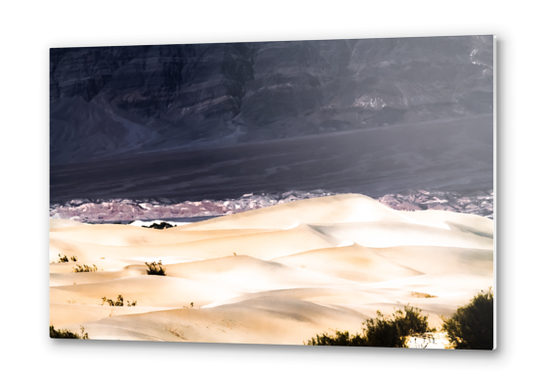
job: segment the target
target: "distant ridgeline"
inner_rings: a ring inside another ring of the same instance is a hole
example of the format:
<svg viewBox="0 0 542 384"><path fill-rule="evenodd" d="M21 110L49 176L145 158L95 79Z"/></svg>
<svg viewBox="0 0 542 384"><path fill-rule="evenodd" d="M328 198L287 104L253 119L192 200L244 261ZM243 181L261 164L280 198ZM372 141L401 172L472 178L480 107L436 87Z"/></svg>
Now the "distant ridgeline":
<svg viewBox="0 0 542 384"><path fill-rule="evenodd" d="M237 199L192 201L179 202L169 199L156 199L138 200L122 199L100 200L79 199L70 201L64 204L54 204L50 206L50 219L70 219L87 223L98 223L117 222L126 223L137 220L175 219L201 217L213 217L237 213L271 206L298 200L334 195L336 193L320 190L310 192L292 191L284 193L259 195L247 194ZM376 200L393 209L410 211L421 210L441 210L473 214L493 219L493 191L480 191L469 196L465 196L454 192L415 190L409 190L403 193L388 194Z"/></svg>
<svg viewBox="0 0 542 384"><path fill-rule="evenodd" d="M245 43L60 48L50 50L50 164L65 164L130 152L163 149L204 142L237 143L360 129L492 113L493 101L493 40L491 36L453 36L443 37L304 41L249 42Z"/></svg>
<svg viewBox="0 0 542 384"><path fill-rule="evenodd" d="M378 201L387 206L394 209L399 210L413 211L418 210L441 210L473 214L493 219L493 208L494 194L492 190L475 193L470 196L465 196L458 193L451 192L416 190L411 190L402 194L386 194L385 196L378 198Z"/></svg>

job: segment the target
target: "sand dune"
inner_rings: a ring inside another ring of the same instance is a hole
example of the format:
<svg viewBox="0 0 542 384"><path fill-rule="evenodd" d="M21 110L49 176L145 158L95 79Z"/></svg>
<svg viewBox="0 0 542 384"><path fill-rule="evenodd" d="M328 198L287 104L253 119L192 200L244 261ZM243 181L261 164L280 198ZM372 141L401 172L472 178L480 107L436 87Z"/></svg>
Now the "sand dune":
<svg viewBox="0 0 542 384"><path fill-rule="evenodd" d="M491 275L487 276L482 276L470 274L452 273L442 273L438 274L422 275L409 278L401 279L385 282L375 283L364 288L369 292L387 291L389 297L397 297L397 302L404 303L405 301L411 305L422 306L426 308L432 308L436 311L445 316L450 316L457 307L467 304L471 298L482 290L487 290L487 288L494 285L493 277Z"/></svg>
<svg viewBox="0 0 542 384"><path fill-rule="evenodd" d="M62 304L55 304L53 302L50 306L50 323L56 325L63 326L66 324L83 324L114 316L122 316L131 315L149 312L155 312L160 309L169 310L170 308L149 307L141 306L130 307L124 306L122 307L105 305L73 304L68 303ZM73 326L73 332L79 333L79 326Z"/></svg>
<svg viewBox="0 0 542 384"><path fill-rule="evenodd" d="M226 230L204 231L192 231L188 232L178 230L182 227L176 227L158 230L127 225L100 224L100 225L67 226L51 229L49 238L62 241L71 241L102 245L121 246L159 245L176 244L201 240L205 239L237 236L272 231L272 229L248 229Z"/></svg>
<svg viewBox="0 0 542 384"><path fill-rule="evenodd" d="M50 227L50 233L57 229L62 228L80 226L84 226L85 224L79 222L74 220L64 219L52 219L54 220L50 220L49 229Z"/></svg>
<svg viewBox="0 0 542 384"><path fill-rule="evenodd" d="M289 344L295 339L299 345L322 330L321 323L334 324L341 329L359 330L363 317L358 314L348 313L301 300L284 299L278 300L271 300L267 298L259 298L213 308L172 310L125 316L116 316L104 318L98 321L85 323L86 332L102 339L130 339L130 334L139 333L147 336L147 340L209 342L248 343Z"/></svg>
<svg viewBox="0 0 542 384"><path fill-rule="evenodd" d="M133 262L127 261L108 259L100 259L92 259L86 264L91 266L96 265L99 271L117 271L129 265L133 264ZM59 258L57 254L55 261L51 263L49 267L51 274L68 274L72 272L79 265L85 265L84 260L78 257L76 262L71 261L67 262L58 262ZM142 262L141 265L145 265Z"/></svg>
<svg viewBox="0 0 542 384"><path fill-rule="evenodd" d="M300 286L314 287L321 286L331 286L349 284L348 282L330 275L312 271L294 268L275 262L262 260L242 255L208 260L204 261L168 265L166 269L168 276L177 277L203 282L212 282L227 286L234 287L240 290L255 291L267 291L280 289L293 288Z"/></svg>
<svg viewBox="0 0 542 384"><path fill-rule="evenodd" d="M425 274L438 273L467 273L481 275L493 275L493 250L446 247L416 246L403 246L401 247L377 248L372 250L378 254L415 269Z"/></svg>
<svg viewBox="0 0 542 384"><path fill-rule="evenodd" d="M306 203L306 199L236 214L190 224L179 228L184 231L220 229L266 228L284 229L300 223L341 223L385 221L410 222L414 221L401 213L393 210L366 196L357 194L344 194L310 199L310 204Z"/></svg>
<svg viewBox="0 0 542 384"><path fill-rule="evenodd" d="M431 225L443 228L449 227L450 229L454 229L462 231L468 231L475 234L492 238L494 230L494 221L480 216L444 211L427 210L425 211L404 212L403 214L420 224L425 225Z"/></svg>
<svg viewBox="0 0 542 384"><path fill-rule="evenodd" d="M406 267L388 259L369 249L358 244L344 247L325 248L277 258L272 260L282 264L324 273L344 279L357 281L367 283L417 275L422 274L414 269Z"/></svg>
<svg viewBox="0 0 542 384"><path fill-rule="evenodd" d="M239 236L219 237L185 243L148 245L112 246L84 243L73 241L62 241L50 238L50 261L58 260L58 254L77 255L81 261L87 261L98 260L103 257L106 259L156 261L161 260L171 263L176 261L191 260L202 260L222 257L235 254L244 254L263 259L267 259L318 248L336 246L339 242L334 238L318 232L306 225L299 225L291 229L269 232L265 232ZM162 237L156 233L155 237Z"/></svg>
<svg viewBox="0 0 542 384"><path fill-rule="evenodd" d="M428 246L459 247L478 249L493 249L493 239L488 237L477 235L471 232L465 232L439 228L417 224L396 222L392 222L380 221L382 222L360 223L344 223L325 225L312 226L312 228L321 233L342 241L347 240L353 241L366 247L382 247L415 245Z"/></svg>
<svg viewBox="0 0 542 384"><path fill-rule="evenodd" d="M137 301L138 305L177 308L190 305L191 301L200 307L215 301L235 296L245 292L229 290L225 286L211 283L168 277L142 275L138 276L122 278L88 284L58 286L50 288L50 303L56 303L63 304L69 302L73 302L88 305L88 304L101 305L103 297L115 300L119 294L124 296L124 300Z"/></svg>
<svg viewBox="0 0 542 384"><path fill-rule="evenodd" d="M476 216L437 211L409 212L394 211L365 196L350 194L299 201L162 230L157 230L125 225L89 225L66 220L50 220L50 323L57 328L66 328L78 333L81 324L93 339L289 344L301 344L317 334L335 329L360 332L362 321L375 316L377 309L387 315L407 304L419 307L428 315L431 326L441 326L441 316L450 316L457 306L466 304L475 293L494 285L493 221ZM162 261L167 276L148 275L145 262ZM76 265L96 266L97 272L74 273ZM109 306L102 298L114 300L122 294L125 306ZM76 256L77 261L60 262L59 255ZM138 302L133 308L125 304Z"/></svg>
<svg viewBox="0 0 542 384"><path fill-rule="evenodd" d="M377 292L376 293L356 285L343 286L324 286L316 288L302 288L286 289L248 293L206 305L202 308L209 308L251 300L260 299L265 299L269 301L294 300L298 300L315 303L325 307L336 309L346 313L357 314L363 317L370 317L374 315L372 312L370 315L365 316L365 310L367 305L375 302L387 302L387 299ZM391 298L391 303L396 303Z"/></svg>

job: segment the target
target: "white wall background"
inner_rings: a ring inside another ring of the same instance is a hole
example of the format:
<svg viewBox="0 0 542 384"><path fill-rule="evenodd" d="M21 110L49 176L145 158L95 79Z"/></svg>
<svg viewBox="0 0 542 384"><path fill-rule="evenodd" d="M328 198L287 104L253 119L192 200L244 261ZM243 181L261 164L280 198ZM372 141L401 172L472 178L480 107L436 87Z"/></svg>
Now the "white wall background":
<svg viewBox="0 0 542 384"><path fill-rule="evenodd" d="M51 1L3 2L1 13L0 83L1 229L1 267L2 376L9 382L45 382L62 383L186 381L205 382L333 382L342 380L416 383L436 381L441 383L472 382L494 382L513 379L532 381L539 360L537 324L540 317L540 209L541 124L534 114L540 115L540 74L541 54L539 14L530 2L462 1L310 1L192 1L81 1ZM183 43L456 35L494 34L498 37L499 56L498 237L498 349L491 353L471 352L253 346L116 342L59 342L48 339L48 233L48 48L74 46Z"/></svg>

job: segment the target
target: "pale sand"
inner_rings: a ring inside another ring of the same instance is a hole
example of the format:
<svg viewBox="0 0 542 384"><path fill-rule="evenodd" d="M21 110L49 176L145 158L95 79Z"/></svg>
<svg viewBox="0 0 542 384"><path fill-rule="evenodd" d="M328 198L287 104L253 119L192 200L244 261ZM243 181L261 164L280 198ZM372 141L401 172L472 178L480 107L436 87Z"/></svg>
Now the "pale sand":
<svg viewBox="0 0 542 384"><path fill-rule="evenodd" d="M441 316L450 316L459 305L464 305L477 293L494 285L493 221L476 216L438 211L406 212L394 211L365 196L352 194L304 200L162 230L150 229L127 225L89 225L66 220L50 220L50 325L78 332L81 324L92 339L288 344L302 344L318 333L345 330L356 333L365 319L376 316L377 309L387 315L409 304L419 307L428 316L431 325L439 327L442 322ZM160 261L168 276L147 276L145 262ZM124 297L125 307L102 305L102 296L115 301L120 293ZM74 266L84 264L97 267L98 272L72 273ZM77 256L77 262L59 263L59 255ZM126 301L137 301L137 307L126 307Z"/></svg>
<svg viewBox="0 0 542 384"><path fill-rule="evenodd" d="M119 246L142 245L157 245L176 244L207 239L236 236L272 231L272 229L246 229L228 230L200 231L180 232L181 227L176 227L170 228L166 231L158 231L161 233L152 233L146 228L138 227L130 225L122 225L105 224L101 225L83 225L58 227L50 230L50 239L84 242L93 244Z"/></svg>

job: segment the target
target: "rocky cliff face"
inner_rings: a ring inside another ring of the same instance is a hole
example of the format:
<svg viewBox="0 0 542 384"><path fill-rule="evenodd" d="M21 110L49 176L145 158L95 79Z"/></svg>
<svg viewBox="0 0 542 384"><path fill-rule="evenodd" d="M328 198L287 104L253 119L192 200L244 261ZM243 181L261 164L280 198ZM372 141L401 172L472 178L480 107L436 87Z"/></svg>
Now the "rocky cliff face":
<svg viewBox="0 0 542 384"><path fill-rule="evenodd" d="M51 164L60 164L125 153L209 143L235 143L366 128L491 112L493 96L493 43L491 35L458 37L246 43L51 49L50 57L50 110Z"/></svg>

